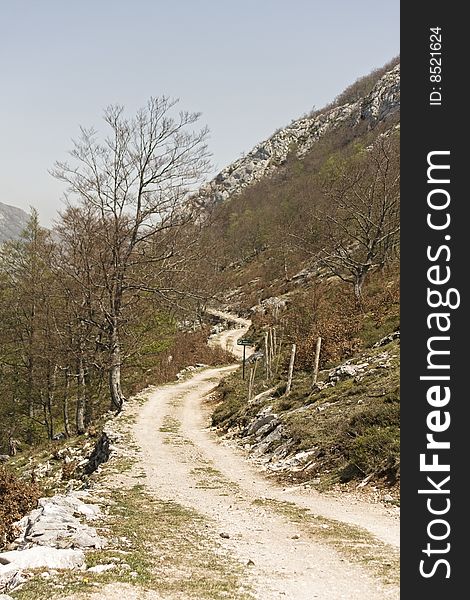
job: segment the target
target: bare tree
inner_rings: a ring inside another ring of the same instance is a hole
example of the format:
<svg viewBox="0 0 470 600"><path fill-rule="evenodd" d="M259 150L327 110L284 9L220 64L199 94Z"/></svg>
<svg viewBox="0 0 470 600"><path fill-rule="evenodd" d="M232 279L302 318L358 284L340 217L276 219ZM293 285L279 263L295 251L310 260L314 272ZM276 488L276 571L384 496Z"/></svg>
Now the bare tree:
<svg viewBox="0 0 470 600"><path fill-rule="evenodd" d="M166 272L171 264L174 269L182 265L175 257L174 233L194 218L193 209L188 200L189 194L207 171L209 164L206 144L207 130L193 131L192 127L201 115L196 113L180 112L176 118L171 116L175 101L162 97L151 98L146 107L138 111L134 119L126 119L123 106L111 106L105 110L104 120L111 133L100 143L96 130L81 128L81 137L73 143L71 163L56 163L52 175L67 184L69 201L77 200L81 206L88 207L99 222L100 232L98 256L101 263L100 302L108 337L109 357L109 383L112 405L119 411L125 399L121 387L121 368L122 364L121 335L123 311L127 303L141 292L164 295L171 290L145 279L149 268L157 265L160 272Z"/></svg>
<svg viewBox="0 0 470 600"><path fill-rule="evenodd" d="M322 218L326 227L327 243L326 249L321 253L321 261L334 275L353 285L357 304L362 307L362 289L366 276L372 268L384 266L398 246L400 226L399 217L400 186L398 142L395 136L380 136L372 147L362 152L360 157L342 164L338 171L330 178L324 190L330 203L327 211Z"/></svg>

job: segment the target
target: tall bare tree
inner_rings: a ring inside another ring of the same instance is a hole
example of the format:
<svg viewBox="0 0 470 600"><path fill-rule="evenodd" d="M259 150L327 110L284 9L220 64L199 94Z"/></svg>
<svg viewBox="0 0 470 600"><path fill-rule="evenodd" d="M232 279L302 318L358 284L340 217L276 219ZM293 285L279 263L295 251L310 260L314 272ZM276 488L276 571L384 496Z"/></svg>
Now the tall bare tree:
<svg viewBox="0 0 470 600"><path fill-rule="evenodd" d="M125 398L121 388L121 370L122 362L121 337L123 313L126 305L138 294L144 292L164 295L169 290L159 285L155 277L151 283L146 278L150 265L163 272L167 272L171 262L176 269L180 261L175 259L174 232L182 228L194 218L193 209L188 200L189 192L201 181L209 166L206 143L207 129L194 131L193 127L200 115L196 113L180 112L178 116L171 116L176 102L165 97L153 98L131 119L125 118L123 106L111 106L104 111L104 120L110 133L101 143L96 130L81 128L80 138L72 143L71 162L58 162L52 172L53 176L66 183L69 202L75 201L92 211L99 224L98 254L101 265L100 302L108 337L109 357L109 385L112 404L119 411Z"/></svg>
<svg viewBox="0 0 470 600"><path fill-rule="evenodd" d="M324 190L329 202L328 210L321 216L326 232L326 248L321 255L321 261L330 271L341 279L353 285L357 304L362 307L362 289L366 276L373 267L383 267L398 247L400 226L399 218L400 182L398 140L396 135L379 137L372 147L361 152L360 156L345 162L330 176Z"/></svg>

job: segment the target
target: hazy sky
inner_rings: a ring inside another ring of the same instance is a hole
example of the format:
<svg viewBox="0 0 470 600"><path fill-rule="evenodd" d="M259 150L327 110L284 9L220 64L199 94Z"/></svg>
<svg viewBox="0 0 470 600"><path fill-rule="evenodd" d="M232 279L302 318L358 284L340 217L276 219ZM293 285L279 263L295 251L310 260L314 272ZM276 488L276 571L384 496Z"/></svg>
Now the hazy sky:
<svg viewBox="0 0 470 600"><path fill-rule="evenodd" d="M61 204L63 187L47 173L54 161L64 159L79 125L98 125L104 107L112 103L124 103L131 113L144 104L150 96L167 95L181 98L180 108L203 112L201 124L207 124L211 132L210 145L216 172L280 128L315 107L323 106L357 78L380 66L399 53L399 0L0 0L0 104L0 201L27 209L32 205L38 208L44 224L48 224Z"/></svg>

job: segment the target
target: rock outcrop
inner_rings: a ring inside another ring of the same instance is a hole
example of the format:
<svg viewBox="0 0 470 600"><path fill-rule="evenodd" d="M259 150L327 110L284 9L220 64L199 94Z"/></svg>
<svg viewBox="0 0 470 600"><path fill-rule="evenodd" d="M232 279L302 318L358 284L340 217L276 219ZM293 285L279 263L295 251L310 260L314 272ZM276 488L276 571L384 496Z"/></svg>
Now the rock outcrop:
<svg viewBox="0 0 470 600"><path fill-rule="evenodd" d="M220 203L235 195L248 186L275 172L286 160L290 152L294 152L298 157L302 157L313 147L314 143L327 133L347 122L353 127L364 121L371 127L393 115L400 108L400 65L398 64L380 78L368 96L357 101L334 107L319 114L305 117L293 122L288 126L279 130L268 139L258 144L245 156L237 160L225 168L211 181L203 186L199 191L199 199L204 203Z"/></svg>
<svg viewBox="0 0 470 600"><path fill-rule="evenodd" d="M82 522L79 517L89 520L96 519L100 514L99 508L93 504L85 504L79 497L80 492L73 492L67 495L57 495L50 498L40 498L38 507L20 521L18 525L21 530L20 536L15 540L14 545L19 549L30 547L34 545L47 546L58 548L101 548L104 544L95 529Z"/></svg>
<svg viewBox="0 0 470 600"><path fill-rule="evenodd" d="M84 568L85 562L84 550L104 547L104 541L97 533L95 529L83 521L98 519L102 511L94 504L87 504L81 499L87 496L87 492L73 492L66 495L57 495L50 498L40 498L38 507L16 524L20 534L10 546L10 550L0 553L0 592L12 590L25 581L26 572L36 568L59 569L76 569Z"/></svg>
<svg viewBox="0 0 470 600"><path fill-rule="evenodd" d="M24 570L44 568L51 569L80 569L85 567L85 556L82 550L68 549L58 549L50 547L42 547L37 546L21 551L17 550L6 552L0 554L0 591L10 591L22 583L26 580L23 574Z"/></svg>

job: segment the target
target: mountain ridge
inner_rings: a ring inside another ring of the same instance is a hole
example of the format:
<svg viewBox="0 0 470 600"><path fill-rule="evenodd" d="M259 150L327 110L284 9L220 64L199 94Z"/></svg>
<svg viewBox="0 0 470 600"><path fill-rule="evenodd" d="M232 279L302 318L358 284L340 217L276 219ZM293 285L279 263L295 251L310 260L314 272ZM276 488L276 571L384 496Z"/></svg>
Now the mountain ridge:
<svg viewBox="0 0 470 600"><path fill-rule="evenodd" d="M221 203L264 178L271 175L286 162L288 156L293 150L299 158L304 156L318 140L331 130L351 119L353 127L366 120L371 128L400 109L400 62L383 74L375 84L369 93L354 101L324 109L309 116L299 118L287 126L278 130L271 136L258 144L244 156L231 163L223 169L210 181L202 185L197 194L199 199L205 203Z"/></svg>
<svg viewBox="0 0 470 600"><path fill-rule="evenodd" d="M29 217L27 213L21 209L17 207L0 202L0 244L6 241L18 239L26 225Z"/></svg>

